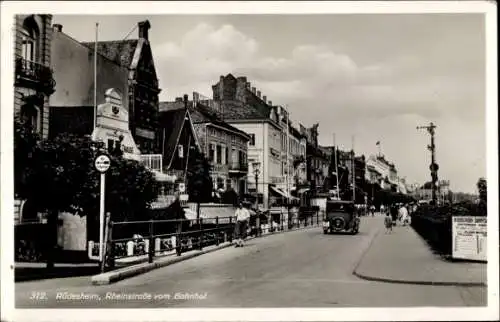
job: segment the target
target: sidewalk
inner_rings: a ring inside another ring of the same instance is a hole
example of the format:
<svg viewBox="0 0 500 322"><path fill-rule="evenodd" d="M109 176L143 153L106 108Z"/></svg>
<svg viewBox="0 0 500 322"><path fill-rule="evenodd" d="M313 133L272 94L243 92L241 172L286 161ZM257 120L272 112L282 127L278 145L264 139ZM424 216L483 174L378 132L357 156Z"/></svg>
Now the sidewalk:
<svg viewBox="0 0 500 322"><path fill-rule="evenodd" d="M80 264L55 263L53 269L46 269L46 263L44 263L15 262L14 269L15 282L19 282L35 280L81 276L87 276L99 273L99 266L95 263L78 263Z"/></svg>
<svg viewBox="0 0 500 322"><path fill-rule="evenodd" d="M487 264L483 263L459 262L450 262L433 253L424 240L409 226L404 227L399 225L394 228L392 233L386 234L381 217L380 224L380 230L354 270L353 274L363 279L376 281L413 284L434 285L477 286L486 286L487 278Z"/></svg>

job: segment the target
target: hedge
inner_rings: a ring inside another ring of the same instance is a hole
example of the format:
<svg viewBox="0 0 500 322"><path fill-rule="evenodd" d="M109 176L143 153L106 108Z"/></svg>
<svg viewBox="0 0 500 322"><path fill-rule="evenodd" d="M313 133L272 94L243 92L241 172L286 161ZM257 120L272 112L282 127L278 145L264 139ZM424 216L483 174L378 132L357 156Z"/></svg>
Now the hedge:
<svg viewBox="0 0 500 322"><path fill-rule="evenodd" d="M486 204L476 204L468 202L463 202L458 204L437 206L427 205L419 206L415 212L411 216L411 226L421 237L425 239L431 248L437 253L443 255L451 255L452 251L452 216L486 216Z"/></svg>

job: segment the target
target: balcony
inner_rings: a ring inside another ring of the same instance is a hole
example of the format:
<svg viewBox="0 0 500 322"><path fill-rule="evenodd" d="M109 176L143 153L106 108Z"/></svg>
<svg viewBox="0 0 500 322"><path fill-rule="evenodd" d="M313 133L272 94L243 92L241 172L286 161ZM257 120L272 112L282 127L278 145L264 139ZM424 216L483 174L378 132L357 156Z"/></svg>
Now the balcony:
<svg viewBox="0 0 500 322"><path fill-rule="evenodd" d="M141 160L140 162L146 167L150 169L155 171L162 172L163 170L162 154L144 154L140 156Z"/></svg>
<svg viewBox="0 0 500 322"><path fill-rule="evenodd" d="M25 87L34 89L42 92L48 95L50 95L55 92L55 81L53 78L53 74L52 70L48 67L38 63L31 61L27 60L20 56L16 56L15 67L15 86Z"/></svg>
<svg viewBox="0 0 500 322"><path fill-rule="evenodd" d="M248 173L248 164L243 162L233 162L228 165L230 175L231 174L240 174L242 175Z"/></svg>

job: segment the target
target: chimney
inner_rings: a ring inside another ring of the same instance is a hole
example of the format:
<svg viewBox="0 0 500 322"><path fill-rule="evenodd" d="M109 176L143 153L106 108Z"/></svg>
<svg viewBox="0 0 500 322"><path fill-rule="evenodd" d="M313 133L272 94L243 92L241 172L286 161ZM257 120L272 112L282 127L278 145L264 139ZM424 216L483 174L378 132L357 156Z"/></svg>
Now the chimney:
<svg viewBox="0 0 500 322"><path fill-rule="evenodd" d="M220 76L220 83L223 83L224 79L224 76Z"/></svg>
<svg viewBox="0 0 500 322"><path fill-rule="evenodd" d="M148 40L148 32L151 26L149 20L145 20L138 23L139 33L139 38L142 38Z"/></svg>
<svg viewBox="0 0 500 322"><path fill-rule="evenodd" d="M253 87L251 89L254 94L256 94L256 89L257 88Z"/></svg>
<svg viewBox="0 0 500 322"><path fill-rule="evenodd" d="M266 104L267 102L267 96L264 95L263 98L263 100Z"/></svg>
<svg viewBox="0 0 500 322"><path fill-rule="evenodd" d="M271 107L272 105L272 101L268 101L268 103Z"/></svg>
<svg viewBox="0 0 500 322"><path fill-rule="evenodd" d="M53 24L53 31L56 32L62 32L62 30L63 26L60 24Z"/></svg>
<svg viewBox="0 0 500 322"><path fill-rule="evenodd" d="M183 97L184 99L184 107L187 108L188 106L188 95L186 94L185 93Z"/></svg>
<svg viewBox="0 0 500 322"><path fill-rule="evenodd" d="M246 88L250 90L251 86L251 83L249 82L246 83Z"/></svg>
<svg viewBox="0 0 500 322"><path fill-rule="evenodd" d="M257 91L257 95L260 99L261 97L261 91Z"/></svg>

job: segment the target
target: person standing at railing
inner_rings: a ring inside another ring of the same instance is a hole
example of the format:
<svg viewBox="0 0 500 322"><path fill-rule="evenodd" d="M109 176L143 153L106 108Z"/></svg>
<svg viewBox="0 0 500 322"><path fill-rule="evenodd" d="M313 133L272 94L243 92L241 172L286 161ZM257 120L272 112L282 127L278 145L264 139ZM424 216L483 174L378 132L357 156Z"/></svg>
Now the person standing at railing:
<svg viewBox="0 0 500 322"><path fill-rule="evenodd" d="M248 221L250 217L250 213L247 209L243 207L242 203L240 203L238 208L235 213L236 218L235 233L235 247L243 247L244 245L244 239L246 238Z"/></svg>

